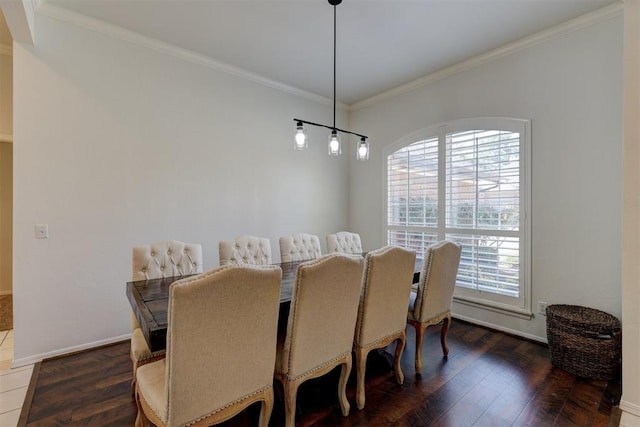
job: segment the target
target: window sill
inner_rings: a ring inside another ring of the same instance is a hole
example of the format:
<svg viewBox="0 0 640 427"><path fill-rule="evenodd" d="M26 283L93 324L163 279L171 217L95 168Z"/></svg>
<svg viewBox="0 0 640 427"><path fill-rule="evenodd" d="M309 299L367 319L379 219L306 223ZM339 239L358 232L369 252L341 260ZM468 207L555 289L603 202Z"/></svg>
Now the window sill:
<svg viewBox="0 0 640 427"><path fill-rule="evenodd" d="M470 297L454 296L453 299L454 302L502 314L527 320L531 320L534 316L531 310L523 309L507 305L474 298Z"/></svg>

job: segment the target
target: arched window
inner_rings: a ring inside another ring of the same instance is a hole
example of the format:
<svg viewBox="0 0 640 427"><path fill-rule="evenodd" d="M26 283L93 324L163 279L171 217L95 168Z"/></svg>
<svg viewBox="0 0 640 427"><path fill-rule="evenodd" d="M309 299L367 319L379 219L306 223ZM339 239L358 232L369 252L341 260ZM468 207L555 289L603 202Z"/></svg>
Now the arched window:
<svg viewBox="0 0 640 427"><path fill-rule="evenodd" d="M529 280L529 266L530 228L529 224L530 124L528 120L501 118L482 118L461 120L422 130L398 141L387 153L387 189L386 218L388 243L414 249L420 256L430 244L445 239L460 243L463 247L455 295L456 301L474 305L489 306L525 316L531 315Z"/></svg>

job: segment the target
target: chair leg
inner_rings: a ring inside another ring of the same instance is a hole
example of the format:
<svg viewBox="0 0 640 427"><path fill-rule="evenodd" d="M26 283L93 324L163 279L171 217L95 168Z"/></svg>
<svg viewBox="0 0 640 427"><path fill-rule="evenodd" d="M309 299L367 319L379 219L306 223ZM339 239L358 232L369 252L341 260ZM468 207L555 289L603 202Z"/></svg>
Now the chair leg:
<svg viewBox="0 0 640 427"><path fill-rule="evenodd" d="M451 322L451 319L452 318L448 317L443 320L443 323L441 331L441 344L443 352L444 357L448 357L449 349L446 340L448 332L449 327Z"/></svg>
<svg viewBox="0 0 640 427"><path fill-rule="evenodd" d="M295 427L296 400L297 395L298 383L296 382L291 382L286 379L283 382L284 395L285 411L285 427Z"/></svg>
<svg viewBox="0 0 640 427"><path fill-rule="evenodd" d="M415 364L415 370L416 374L421 374L422 370L422 350L424 335L426 328L426 323L414 322L413 325L415 329L416 333Z"/></svg>
<svg viewBox="0 0 640 427"><path fill-rule="evenodd" d="M404 375L401 368L400 361L402 354L404 350L406 338L406 334L403 332L396 342L396 346L394 358L394 368L398 384L403 384L404 380Z"/></svg>
<svg viewBox="0 0 640 427"><path fill-rule="evenodd" d="M348 378L350 374L352 366L352 358L350 353L345 362L342 366L340 378L339 383L339 398L343 416L349 416L350 406L346 394L346 389Z"/></svg>
<svg viewBox="0 0 640 427"><path fill-rule="evenodd" d="M369 351L361 347L357 347L355 352L356 356L357 382L357 386L356 399L358 409L363 409L365 405L365 377L367 357Z"/></svg>
<svg viewBox="0 0 640 427"><path fill-rule="evenodd" d="M267 395L261 404L261 408L259 420L259 427L268 427L269 422L272 412L274 404L274 393L273 389L267 391Z"/></svg>

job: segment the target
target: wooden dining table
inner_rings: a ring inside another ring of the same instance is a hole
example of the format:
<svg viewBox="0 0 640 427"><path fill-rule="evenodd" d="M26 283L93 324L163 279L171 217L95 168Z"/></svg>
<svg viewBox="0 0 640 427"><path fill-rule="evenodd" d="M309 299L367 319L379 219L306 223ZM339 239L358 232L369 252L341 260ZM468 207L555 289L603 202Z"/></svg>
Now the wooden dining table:
<svg viewBox="0 0 640 427"><path fill-rule="evenodd" d="M126 282L126 295L149 347L152 352L164 350L166 346L166 337L168 321L167 312L168 308L169 286L176 281L191 276L177 276L173 277ZM288 311L293 291L293 286L298 266L305 261L300 261L276 264L282 269L282 277L280 291L280 317L288 316ZM416 258L413 282L418 282L423 262L421 258Z"/></svg>

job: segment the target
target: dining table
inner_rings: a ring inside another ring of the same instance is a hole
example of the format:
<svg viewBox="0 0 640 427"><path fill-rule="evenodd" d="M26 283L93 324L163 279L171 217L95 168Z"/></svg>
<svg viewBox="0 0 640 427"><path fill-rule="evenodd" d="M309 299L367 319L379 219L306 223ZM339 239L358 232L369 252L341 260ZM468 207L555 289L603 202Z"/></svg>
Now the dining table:
<svg viewBox="0 0 640 427"><path fill-rule="evenodd" d="M166 338L168 322L168 309L169 289L171 284L179 280L194 275L187 275L126 282L126 295L149 347L152 352L164 350L166 346ZM286 262L277 264L282 270L282 276L280 290L280 317L286 319L292 297L297 268L305 261ZM413 280L413 284L418 282L423 262L422 258L416 258Z"/></svg>

